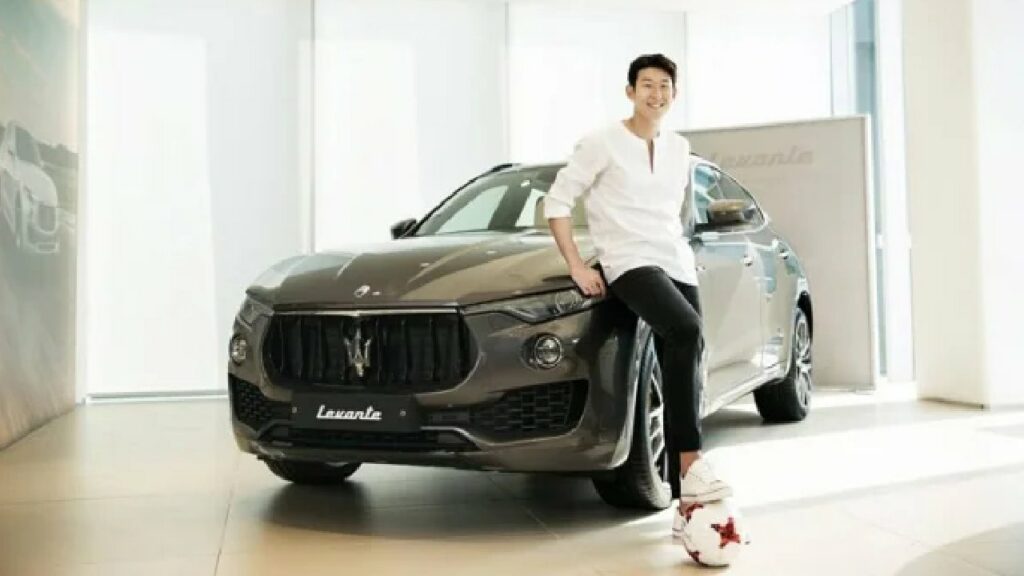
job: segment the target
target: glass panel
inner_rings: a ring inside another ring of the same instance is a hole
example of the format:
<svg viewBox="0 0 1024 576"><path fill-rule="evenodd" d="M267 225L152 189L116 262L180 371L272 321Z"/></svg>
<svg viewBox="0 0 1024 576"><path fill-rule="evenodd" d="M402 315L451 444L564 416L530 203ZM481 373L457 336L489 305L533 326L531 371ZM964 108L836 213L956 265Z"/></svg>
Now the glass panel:
<svg viewBox="0 0 1024 576"><path fill-rule="evenodd" d="M24 129L17 127L15 133L15 137L16 153L20 161L40 166L41 162L36 144L31 135Z"/></svg>
<svg viewBox="0 0 1024 576"><path fill-rule="evenodd" d="M708 207L712 201L722 199L722 192L718 183L718 173L707 166L700 166L695 170L693 185L694 211L695 222L698 224L706 224L708 221L707 211Z"/></svg>
<svg viewBox="0 0 1024 576"><path fill-rule="evenodd" d="M741 200L756 206L754 199L748 192L727 174L721 173L719 180L719 188L724 198L731 200ZM760 210L756 210L756 216L751 220L751 224L756 225L763 223L763 217L760 212Z"/></svg>

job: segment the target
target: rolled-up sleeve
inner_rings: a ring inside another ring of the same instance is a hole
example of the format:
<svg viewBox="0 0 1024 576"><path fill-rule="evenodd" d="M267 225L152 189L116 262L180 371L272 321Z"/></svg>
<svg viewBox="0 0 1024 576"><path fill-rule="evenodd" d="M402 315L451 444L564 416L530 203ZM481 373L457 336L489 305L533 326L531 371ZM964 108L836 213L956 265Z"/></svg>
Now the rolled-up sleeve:
<svg viewBox="0 0 1024 576"><path fill-rule="evenodd" d="M607 152L600 134L594 134L580 140L568 162L558 173L544 200L544 215L546 219L570 217L575 203L580 196L586 193L607 164Z"/></svg>

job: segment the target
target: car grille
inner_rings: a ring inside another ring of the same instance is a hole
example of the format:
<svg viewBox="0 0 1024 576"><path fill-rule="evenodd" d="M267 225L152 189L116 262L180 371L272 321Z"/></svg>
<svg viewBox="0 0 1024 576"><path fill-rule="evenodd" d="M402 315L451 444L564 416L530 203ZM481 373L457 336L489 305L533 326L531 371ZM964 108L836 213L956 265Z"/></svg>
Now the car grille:
<svg viewBox="0 0 1024 576"><path fill-rule="evenodd" d="M550 435L567 432L574 428L582 414L587 392L585 381L575 381L529 387L508 393L497 402L485 408L471 411L471 420L474 428L500 436L511 435L515 436Z"/></svg>
<svg viewBox="0 0 1024 576"><path fill-rule="evenodd" d="M258 387L252 384L229 375L229 390L231 395L232 405L236 418L251 428L258 431L273 420L288 420L290 416L290 407L288 403L271 400L264 396Z"/></svg>
<svg viewBox="0 0 1024 576"><path fill-rule="evenodd" d="M271 320L263 346L264 360L269 375L275 382L330 385L368 391L403 392L426 392L452 388L467 377L475 361L475 352L471 335L460 314L450 313L425 313L421 314L390 314L355 317L342 315L275 315ZM359 353L365 353L364 373L359 373Z"/></svg>
<svg viewBox="0 0 1024 576"><path fill-rule="evenodd" d="M584 379L528 387L507 392L495 403L469 409L438 411L429 416L430 423L434 425L451 425L466 428L474 432L499 440L550 436L568 433L580 422L586 401L587 383Z"/></svg>

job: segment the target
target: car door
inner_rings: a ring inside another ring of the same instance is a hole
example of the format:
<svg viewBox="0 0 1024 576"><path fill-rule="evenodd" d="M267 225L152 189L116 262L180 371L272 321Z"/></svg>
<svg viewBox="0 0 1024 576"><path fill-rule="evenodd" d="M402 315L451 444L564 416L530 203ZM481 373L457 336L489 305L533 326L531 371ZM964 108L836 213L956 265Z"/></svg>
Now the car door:
<svg viewBox="0 0 1024 576"><path fill-rule="evenodd" d="M707 208L712 201L726 198L721 182L723 174L709 164L698 164L694 170L690 189L693 223L698 231L691 234L691 243L696 259L704 328L708 382L707 387L708 398L712 400L733 388L761 374L762 367L761 290L754 263L758 261L747 235L750 227L738 226L716 229L708 228Z"/></svg>
<svg viewBox="0 0 1024 576"><path fill-rule="evenodd" d="M761 306L762 356L763 370L768 371L777 368L786 350L785 346L792 325L796 296L798 272L790 258L790 246L767 225L767 220L750 193L727 174L723 173L720 183L724 196L729 199L740 200L757 207L747 237L755 257L753 266L760 289Z"/></svg>

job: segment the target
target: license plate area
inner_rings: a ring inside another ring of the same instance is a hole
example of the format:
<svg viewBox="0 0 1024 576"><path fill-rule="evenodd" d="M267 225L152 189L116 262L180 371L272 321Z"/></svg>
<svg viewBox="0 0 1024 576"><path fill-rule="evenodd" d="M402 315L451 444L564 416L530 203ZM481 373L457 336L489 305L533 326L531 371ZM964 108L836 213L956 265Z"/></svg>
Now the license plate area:
<svg viewBox="0 0 1024 576"><path fill-rule="evenodd" d="M296 394L293 399L293 426L314 429L369 431L390 432L408 432L419 431L421 422L418 406L413 396L373 394Z"/></svg>

